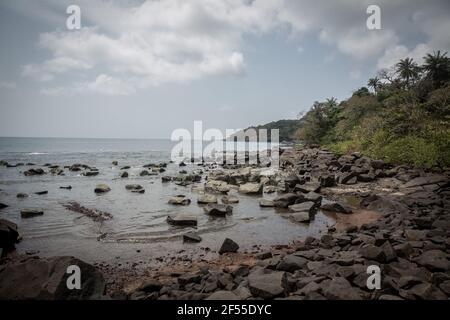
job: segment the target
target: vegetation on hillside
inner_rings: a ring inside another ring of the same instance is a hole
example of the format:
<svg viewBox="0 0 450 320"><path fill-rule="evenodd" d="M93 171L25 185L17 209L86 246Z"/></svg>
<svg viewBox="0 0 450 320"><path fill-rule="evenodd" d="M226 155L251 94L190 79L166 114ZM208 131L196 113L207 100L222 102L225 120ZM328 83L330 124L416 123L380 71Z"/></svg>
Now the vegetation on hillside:
<svg viewBox="0 0 450 320"><path fill-rule="evenodd" d="M419 65L411 58L402 59L390 70L381 70L376 77L369 79L367 86L356 90L350 98L339 103L334 97L323 102L316 102L300 121L301 125L295 134L296 138L306 144L320 144L340 153L359 151L369 156L382 159L394 164L405 164L425 168L450 166L450 59L447 54L437 51L424 57L423 65Z"/></svg>
<svg viewBox="0 0 450 320"><path fill-rule="evenodd" d="M296 119L289 119L285 120L274 121L263 125L253 126L245 129L245 130L252 129L256 129L257 134L259 129L267 129L267 137L270 142L271 130L274 129L279 129L279 142L291 142L294 140L295 134L299 127L300 121Z"/></svg>

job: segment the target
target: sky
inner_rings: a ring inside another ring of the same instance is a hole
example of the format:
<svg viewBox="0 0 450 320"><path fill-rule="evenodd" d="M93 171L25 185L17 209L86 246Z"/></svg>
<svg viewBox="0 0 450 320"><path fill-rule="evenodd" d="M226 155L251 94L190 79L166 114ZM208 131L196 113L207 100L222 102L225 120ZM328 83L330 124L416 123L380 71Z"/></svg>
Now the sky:
<svg viewBox="0 0 450 320"><path fill-rule="evenodd" d="M95 0L0 0L0 136L107 138L169 138L174 129L183 128L193 130L194 120L202 120L204 128L237 129L281 119L294 119L317 101L332 97L342 100L367 82L378 70L392 67L400 58L411 57L419 63L425 54L434 50L450 51L450 1L446 0L313 1L295 0L140 0L105 1ZM379 5L381 30L369 30L366 25L368 5ZM68 30L66 22L70 15L66 12L68 5L79 5L81 26L80 30Z"/></svg>

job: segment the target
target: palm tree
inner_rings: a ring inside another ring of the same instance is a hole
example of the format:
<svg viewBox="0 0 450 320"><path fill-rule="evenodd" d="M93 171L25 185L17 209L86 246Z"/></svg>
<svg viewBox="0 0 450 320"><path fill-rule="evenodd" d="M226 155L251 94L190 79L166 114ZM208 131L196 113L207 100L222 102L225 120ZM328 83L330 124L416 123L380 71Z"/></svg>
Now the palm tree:
<svg viewBox="0 0 450 320"><path fill-rule="evenodd" d="M412 58L408 58L402 59L396 64L396 71L400 76L401 78L405 80L406 85L409 89L411 83L411 79L413 81L417 78L419 73L419 69L418 64L414 62Z"/></svg>
<svg viewBox="0 0 450 320"><path fill-rule="evenodd" d="M373 88L374 92L378 92L377 91L380 85L380 79L377 77L373 77L375 78L370 78L367 83L368 87Z"/></svg>
<svg viewBox="0 0 450 320"><path fill-rule="evenodd" d="M440 50L436 51L438 52L433 52L433 54L428 53L424 58L424 62L423 69L427 72L427 76L428 76L437 88L450 79L450 58L447 57L447 52L441 54Z"/></svg>

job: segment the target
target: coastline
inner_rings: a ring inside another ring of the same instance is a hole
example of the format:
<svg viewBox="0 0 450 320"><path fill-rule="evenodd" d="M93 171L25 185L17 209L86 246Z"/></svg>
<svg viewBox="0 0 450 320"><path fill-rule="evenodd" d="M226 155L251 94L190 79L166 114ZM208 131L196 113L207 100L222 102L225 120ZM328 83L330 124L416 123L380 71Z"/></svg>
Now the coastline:
<svg viewBox="0 0 450 320"><path fill-rule="evenodd" d="M290 243L259 247L222 254L217 254L218 248L203 248L200 242L197 256L184 251L162 258L155 264L96 264L106 281L106 295L119 299L186 299L223 298L250 299L254 298L321 299L447 299L450 263L448 259L450 215L447 211L449 200L449 172L429 173L404 167L393 167L380 161L369 159L359 154L339 156L316 148L299 150L291 149L285 150L281 156L281 179L277 182L278 193L274 201L283 206L294 199L291 206L306 194L313 192L324 198L320 205L331 204L336 212L351 207L352 213L327 212L336 219L336 225L328 228L326 233L316 238L309 237ZM366 288L367 273L365 269L372 264L378 265L386 275L383 289L372 291ZM33 256L27 258L11 256L2 261L3 265L12 265L17 262L37 258ZM291 213L271 208L274 214L286 215L286 219L291 219ZM222 180L211 180L215 173L210 171L208 182ZM290 193L298 196L287 200ZM0 272L0 281L6 281ZM239 169L228 169L230 173Z"/></svg>

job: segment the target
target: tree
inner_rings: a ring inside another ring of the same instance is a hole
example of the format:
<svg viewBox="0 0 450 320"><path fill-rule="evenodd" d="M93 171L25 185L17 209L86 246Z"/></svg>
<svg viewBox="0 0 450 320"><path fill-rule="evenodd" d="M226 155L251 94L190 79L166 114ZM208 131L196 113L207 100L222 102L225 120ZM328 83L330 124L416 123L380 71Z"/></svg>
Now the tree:
<svg viewBox="0 0 450 320"><path fill-rule="evenodd" d="M370 78L368 81L367 85L369 88L373 88L374 92L378 92L377 91L380 85L380 79L377 77L373 77L375 78Z"/></svg>
<svg viewBox="0 0 450 320"><path fill-rule="evenodd" d="M402 59L396 64L396 73L399 75L402 80L404 80L407 88L410 88L411 84L418 78L420 68L419 67L413 60L414 59L406 57L408 58Z"/></svg>
<svg viewBox="0 0 450 320"><path fill-rule="evenodd" d="M438 52L433 52L433 54L428 53L424 58L424 63L423 68L426 72L428 77L432 82L436 89L441 86L450 80L450 58L447 57L447 52L441 54L440 50L436 51Z"/></svg>

